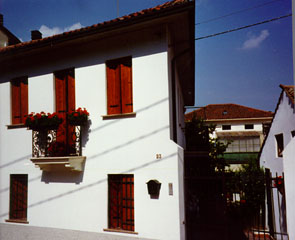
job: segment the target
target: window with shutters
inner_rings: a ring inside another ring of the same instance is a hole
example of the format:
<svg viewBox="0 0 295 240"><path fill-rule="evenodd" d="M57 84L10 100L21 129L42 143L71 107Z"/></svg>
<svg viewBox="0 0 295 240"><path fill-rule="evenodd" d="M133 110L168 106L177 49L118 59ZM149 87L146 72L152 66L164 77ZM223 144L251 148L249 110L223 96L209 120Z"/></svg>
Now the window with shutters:
<svg viewBox="0 0 295 240"><path fill-rule="evenodd" d="M108 175L108 188L109 194L108 198L109 204L109 229L122 230L130 231L134 231L134 176L130 174L126 174L122 175Z"/></svg>
<svg viewBox="0 0 295 240"><path fill-rule="evenodd" d="M27 202L28 182L28 175L26 174L14 174L10 175L10 205L9 216L9 220L13 220L17 221L17 220L25 222L27 219Z"/></svg>
<svg viewBox="0 0 295 240"><path fill-rule="evenodd" d="M133 111L132 83L132 61L131 57L126 57L118 59L106 61L106 65L107 71L106 70L107 78L107 114L110 115L119 114L132 113Z"/></svg>
<svg viewBox="0 0 295 240"><path fill-rule="evenodd" d="M56 112L63 120L62 124L60 124L57 131L56 142L56 150L55 155L66 156L71 155L75 153L75 142L73 138L75 130L75 127L69 125L67 117L67 113L70 112L75 111L75 84L74 69L68 69L55 72L55 104Z"/></svg>
<svg viewBox="0 0 295 240"><path fill-rule="evenodd" d="M19 77L21 78L16 78L12 80L11 81L11 123L14 124L23 124L28 113L28 81L27 77Z"/></svg>

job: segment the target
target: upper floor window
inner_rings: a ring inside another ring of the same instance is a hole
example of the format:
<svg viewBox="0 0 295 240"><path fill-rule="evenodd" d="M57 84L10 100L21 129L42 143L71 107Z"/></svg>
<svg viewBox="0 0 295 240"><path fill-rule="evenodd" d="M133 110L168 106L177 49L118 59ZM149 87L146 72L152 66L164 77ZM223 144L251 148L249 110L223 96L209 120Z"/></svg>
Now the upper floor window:
<svg viewBox="0 0 295 240"><path fill-rule="evenodd" d="M11 81L11 123L14 124L21 124L25 122L25 117L27 116L28 112L28 81L27 77L19 77L21 78L16 78L12 80Z"/></svg>
<svg viewBox="0 0 295 240"><path fill-rule="evenodd" d="M222 130L231 130L231 125L222 125Z"/></svg>
<svg viewBox="0 0 295 240"><path fill-rule="evenodd" d="M259 137L239 137L241 138L236 138L228 139L231 141L226 150L227 153L230 152L236 153L241 152L259 152L260 150L260 141ZM226 143L228 141L226 140L221 140L221 141Z"/></svg>
<svg viewBox="0 0 295 240"><path fill-rule="evenodd" d="M132 61L131 57L125 57L120 59L110 60L106 62L107 74L107 111L108 115L129 113L133 112L133 107L132 84Z"/></svg>
<svg viewBox="0 0 295 240"><path fill-rule="evenodd" d="M75 153L76 147L75 149L76 144L74 136L75 136L75 128L68 123L67 113L71 112L75 110L75 74L74 69L68 69L55 72L55 108L58 116L65 120L59 126L57 131L58 133L56 137L55 147L53 147L54 151L54 155L59 156L67 156Z"/></svg>
<svg viewBox="0 0 295 240"><path fill-rule="evenodd" d="M295 130L292 130L291 133L292 138L295 137Z"/></svg>
<svg viewBox="0 0 295 240"><path fill-rule="evenodd" d="M275 135L277 146L277 155L278 157L282 157L283 156L284 144L283 138L283 134L282 133L280 134Z"/></svg>
<svg viewBox="0 0 295 240"><path fill-rule="evenodd" d="M245 124L245 129L254 129L254 125L252 124Z"/></svg>

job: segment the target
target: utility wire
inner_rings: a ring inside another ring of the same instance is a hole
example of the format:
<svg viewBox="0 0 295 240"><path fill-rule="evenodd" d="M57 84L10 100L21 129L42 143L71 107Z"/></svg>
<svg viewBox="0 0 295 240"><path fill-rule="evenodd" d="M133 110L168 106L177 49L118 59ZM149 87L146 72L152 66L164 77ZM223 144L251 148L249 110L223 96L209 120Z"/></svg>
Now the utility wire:
<svg viewBox="0 0 295 240"><path fill-rule="evenodd" d="M228 33L240 30L251 27L256 26L258 25L267 23L278 20L291 16L293 15L291 14L287 14L289 15L286 15L275 18L267 20L253 24L241 27L234 29L229 30L222 32L209 35L197 38L195 38L195 40L199 40L212 37Z"/></svg>
<svg viewBox="0 0 295 240"><path fill-rule="evenodd" d="M250 8L243 9L238 11L234 12L218 17L210 19L200 22L199 22L194 25L198 25L214 21L230 16L244 12L255 9L261 7L271 4L276 3L274 2L283 1L281 0L272 0L274 1L267 2L263 4L257 5Z"/></svg>

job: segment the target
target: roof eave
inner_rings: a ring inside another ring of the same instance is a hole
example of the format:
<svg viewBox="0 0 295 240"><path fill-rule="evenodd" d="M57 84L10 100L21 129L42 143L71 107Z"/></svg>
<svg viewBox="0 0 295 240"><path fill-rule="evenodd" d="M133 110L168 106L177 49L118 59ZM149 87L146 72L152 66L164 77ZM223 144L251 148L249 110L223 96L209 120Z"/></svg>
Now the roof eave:
<svg viewBox="0 0 295 240"><path fill-rule="evenodd" d="M56 45L62 43L66 41L74 41L74 40L90 36L109 32L113 31L134 25L140 23L147 22L152 20L161 18L169 16L186 11L194 6L194 2L192 1L176 7L168 7L170 8L160 10L156 12L146 13L145 14L121 21L115 21L102 25L98 27L93 27L96 25L86 28L84 28L79 31L65 32L65 33L42 39L38 40L31 41L30 44L21 46L16 46L12 48L6 47L7 50L0 52L1 59L12 54L16 54L21 52L34 50L35 49L39 49L48 46Z"/></svg>

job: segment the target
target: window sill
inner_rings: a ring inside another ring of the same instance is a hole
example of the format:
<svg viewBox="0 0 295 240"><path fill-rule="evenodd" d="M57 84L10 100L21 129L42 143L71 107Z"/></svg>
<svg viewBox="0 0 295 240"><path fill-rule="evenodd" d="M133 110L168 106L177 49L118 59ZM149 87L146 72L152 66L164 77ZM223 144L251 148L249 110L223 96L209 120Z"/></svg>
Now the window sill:
<svg viewBox="0 0 295 240"><path fill-rule="evenodd" d="M28 224L30 223L26 220L18 219L6 219L5 222L17 223Z"/></svg>
<svg viewBox="0 0 295 240"><path fill-rule="evenodd" d="M103 120L113 119L128 118L132 118L136 116L136 112L133 112L129 113L118 114L106 115L102 115Z"/></svg>
<svg viewBox="0 0 295 240"><path fill-rule="evenodd" d="M103 231L110 232L124 233L131 234L136 234L137 236L138 232L131 231L120 229L112 229L106 228L108 229L103 229Z"/></svg>
<svg viewBox="0 0 295 240"><path fill-rule="evenodd" d="M20 124L14 124L6 125L7 129L13 129L22 128L26 128L26 126L22 123Z"/></svg>

